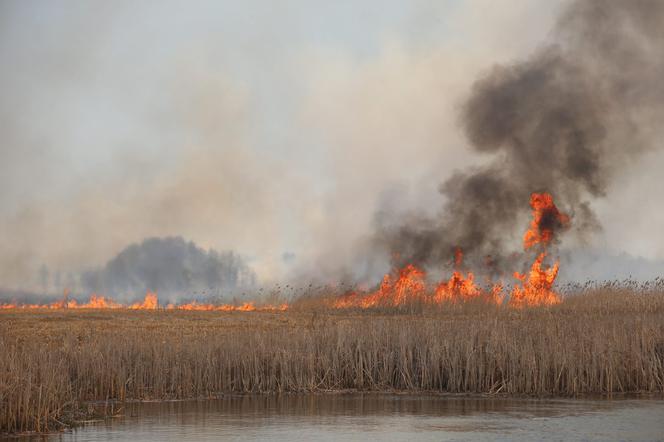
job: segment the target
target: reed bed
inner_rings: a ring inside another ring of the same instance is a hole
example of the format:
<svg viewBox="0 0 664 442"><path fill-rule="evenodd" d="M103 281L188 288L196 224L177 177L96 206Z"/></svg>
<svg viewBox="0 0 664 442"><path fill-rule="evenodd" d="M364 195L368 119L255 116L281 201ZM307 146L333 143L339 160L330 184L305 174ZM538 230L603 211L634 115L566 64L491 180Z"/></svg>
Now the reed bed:
<svg viewBox="0 0 664 442"><path fill-rule="evenodd" d="M664 293L635 293L616 290L587 292L553 307L516 310L492 306L454 305L432 310L414 308L407 310L335 311L309 301L284 312L91 311L6 311L0 313L0 432L53 431L75 423L76 419L88 415L90 402L211 397L226 393L264 393L356 390L373 391L435 391L439 392L571 396L595 393L664 392Z"/></svg>

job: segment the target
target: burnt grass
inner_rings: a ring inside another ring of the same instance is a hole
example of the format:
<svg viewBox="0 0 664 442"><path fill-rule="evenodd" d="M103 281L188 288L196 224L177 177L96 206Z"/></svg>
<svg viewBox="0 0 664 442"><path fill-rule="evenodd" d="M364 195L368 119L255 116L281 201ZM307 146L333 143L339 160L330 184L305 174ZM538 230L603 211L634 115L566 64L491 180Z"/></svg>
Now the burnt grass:
<svg viewBox="0 0 664 442"><path fill-rule="evenodd" d="M664 290L629 290L613 287L569 296L557 306L520 309L474 304L363 310L335 310L314 299L294 303L287 312L235 312L94 310L8 310L0 312L0 433L57 431L95 416L108 416L117 413L123 401L199 398L241 393L267 394L295 392L372 391L393 391L546 396L570 396L640 392L664 392Z"/></svg>

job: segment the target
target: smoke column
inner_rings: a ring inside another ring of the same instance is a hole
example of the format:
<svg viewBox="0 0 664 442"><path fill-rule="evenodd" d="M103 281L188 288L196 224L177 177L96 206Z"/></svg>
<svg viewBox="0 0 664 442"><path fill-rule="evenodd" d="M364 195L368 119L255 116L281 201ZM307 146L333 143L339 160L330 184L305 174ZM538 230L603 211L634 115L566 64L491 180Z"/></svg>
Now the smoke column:
<svg viewBox="0 0 664 442"><path fill-rule="evenodd" d="M596 1L580 1L571 5L561 15L553 32L553 40L521 62L493 67L476 82L461 111L460 122L473 149L491 157L484 164L455 174L439 187L445 201L441 214L435 220L418 216L391 226L383 217L378 218L377 244L391 252L396 266L408 262L435 267L450 261L454 247L461 246L477 263L486 262L488 255L496 273L501 273L500 263L507 253L509 236L522 228L531 192L550 192L559 206L572 215L572 224L577 234L587 234L600 226L589 205L592 199L603 196L614 173L641 153L654 148L654 129L662 117L664 60L661 56L661 43L664 39L664 3L657 1Z"/></svg>

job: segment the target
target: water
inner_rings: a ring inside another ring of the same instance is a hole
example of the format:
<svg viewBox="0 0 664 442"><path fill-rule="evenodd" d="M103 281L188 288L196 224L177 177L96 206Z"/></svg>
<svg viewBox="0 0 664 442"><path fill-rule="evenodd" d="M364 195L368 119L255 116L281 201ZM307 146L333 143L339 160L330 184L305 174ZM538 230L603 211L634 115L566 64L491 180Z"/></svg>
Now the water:
<svg viewBox="0 0 664 442"><path fill-rule="evenodd" d="M215 400L129 404L123 411L124 416L49 437L53 441L87 441L130 440L135 442L156 440L193 441L218 440L349 440L403 440L470 441L494 440L517 441L548 440L610 440L647 441L664 440L664 402L663 398L613 399L567 399L545 400L423 395L368 394L348 394L259 396L230 396Z"/></svg>

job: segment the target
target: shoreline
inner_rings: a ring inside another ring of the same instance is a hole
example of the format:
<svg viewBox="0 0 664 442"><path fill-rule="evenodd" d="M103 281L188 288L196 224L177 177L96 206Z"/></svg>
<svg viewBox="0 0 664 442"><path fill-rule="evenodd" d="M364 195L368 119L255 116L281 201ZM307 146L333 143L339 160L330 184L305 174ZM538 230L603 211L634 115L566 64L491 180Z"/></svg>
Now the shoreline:
<svg viewBox="0 0 664 442"><path fill-rule="evenodd" d="M33 430L45 432L65 426L83 410L85 419L92 415L86 408L91 404L111 405L144 400L179 400L237 394L320 394L377 393L499 398L566 398L664 392L664 293L646 296L617 294L583 295L553 307L517 310L472 306L452 306L447 310L417 313L390 311L355 312L307 310L272 313L264 312L80 311L0 312L0 396L5 413L0 415L0 432L5 434Z"/></svg>
<svg viewBox="0 0 664 442"><path fill-rule="evenodd" d="M223 393L210 397L198 397L175 399L127 399L123 401L114 400L108 401L91 401L82 405L81 409L64 420L69 423L61 428L45 432L30 431L17 433L0 433L0 437L14 438L18 439L23 437L57 435L90 425L127 417L123 412L128 405L133 406L147 404L187 403L196 403L228 399L287 398L306 398L317 397L322 398L340 396L361 397L383 397L452 400L475 400L479 401L490 400L513 402L519 401L550 404L558 402L571 402L650 401L664 401L664 392L630 392L602 394L586 394L573 397L565 396L536 396L517 394L459 393L450 393L437 391L393 390L321 390L312 392ZM106 407L111 406L120 406L115 414L91 415L84 419L80 418L81 410L87 406ZM78 414L78 420L72 417Z"/></svg>

